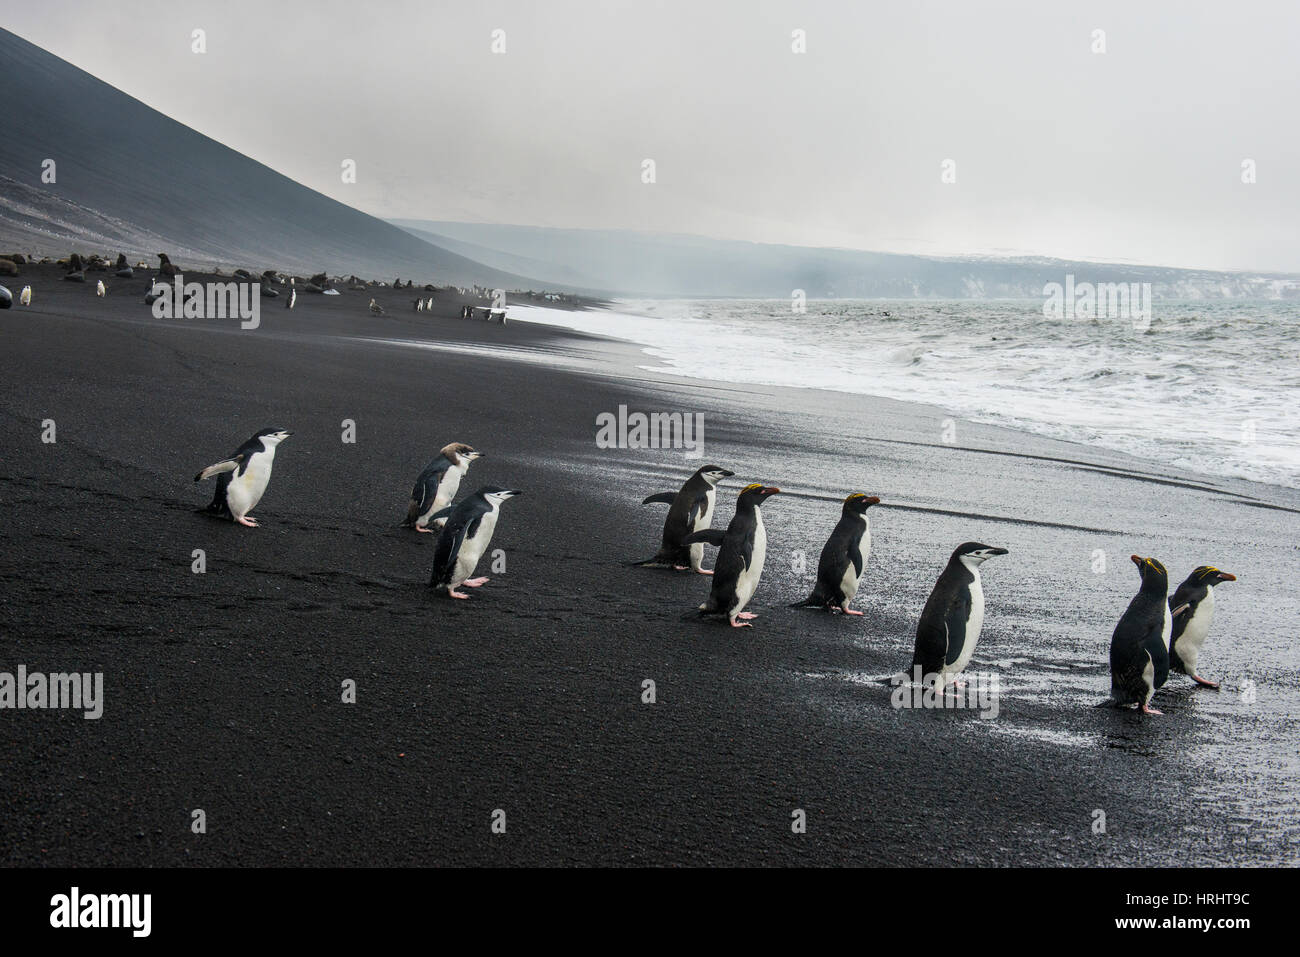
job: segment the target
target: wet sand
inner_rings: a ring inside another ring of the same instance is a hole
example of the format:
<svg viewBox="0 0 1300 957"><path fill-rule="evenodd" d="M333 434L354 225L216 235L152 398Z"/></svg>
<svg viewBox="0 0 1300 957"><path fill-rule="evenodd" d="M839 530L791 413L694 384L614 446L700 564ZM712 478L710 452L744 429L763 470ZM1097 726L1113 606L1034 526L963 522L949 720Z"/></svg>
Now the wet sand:
<svg viewBox="0 0 1300 957"><path fill-rule="evenodd" d="M944 410L858 396L693 382L638 371L635 347L521 322L500 326L415 314L406 290L378 293L390 316L370 317L367 292L266 303L257 331L222 320L154 320L136 288L111 282L107 299L30 266L7 287L35 286L34 306L0 313L1 670L104 671L105 705L98 722L72 712L0 711L0 823L8 865L375 865L1294 864L1300 861L1296 716L1300 702L1295 632L1300 496L1283 489L1200 478L1114 454L958 421L954 443L943 442ZM715 526L725 525L740 486L758 480L784 489L765 509L770 548L752 630L682 619L708 592L704 577L623 566L655 551L665 507L639 505L645 494L673 489L700 463L675 450L597 449L595 417L618 409L705 414L705 458L738 472L721 488ZM1103 708L1109 633L1138 585L1130 553L1158 556L1178 581L1201 562L1231 570L1201 669L1225 688L1198 692L1179 675L1156 698L1162 719ZM984 567L987 625L971 669L999 674L1003 692L993 721L970 711L896 710L880 680L909 663L916 616L953 546L970 538L1011 549ZM414 475L450 440L486 450L462 488L496 483L526 491L505 505L492 547L505 550L506 569L464 603L435 598L427 587L435 537L397 529ZM848 490L876 493L875 544L855 619L784 607L807 593L820 548ZM291 429L253 530L198 514L213 490L191 478L264 425ZM357 704L340 703L343 680L357 681ZM190 832L194 808L207 812L207 834ZM57 443L41 443L42 420L56 420ZM807 834L791 833L793 810L807 812ZM191 573L193 549L206 551L207 573ZM342 443L343 419L356 422L356 444ZM643 680L655 681L657 703L642 704ZM495 809L506 811L506 834L490 831Z"/></svg>

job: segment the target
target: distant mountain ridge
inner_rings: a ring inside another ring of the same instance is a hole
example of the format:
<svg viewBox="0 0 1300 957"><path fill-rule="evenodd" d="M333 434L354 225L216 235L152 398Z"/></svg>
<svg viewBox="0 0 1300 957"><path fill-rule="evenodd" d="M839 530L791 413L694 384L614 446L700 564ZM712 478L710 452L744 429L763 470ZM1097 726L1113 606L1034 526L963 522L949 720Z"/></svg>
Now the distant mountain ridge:
<svg viewBox="0 0 1300 957"><path fill-rule="evenodd" d="M426 282L541 288L540 283L433 246L390 224L324 196L170 118L9 31L0 29L0 77L6 131L0 148L0 250L65 254L71 251L125 251L133 258L167 251L180 265L232 265L385 278L400 276ZM45 160L55 160L55 183L41 182Z"/></svg>
<svg viewBox="0 0 1300 957"><path fill-rule="evenodd" d="M1080 283L1151 283L1153 295L1165 298L1300 298L1300 274L1253 274L1075 261L1047 258L932 257L839 249L773 245L681 235L396 219L390 221L413 235L479 261L578 287L599 286L633 296L760 298L787 298L798 288L810 298L1040 298L1046 283L1063 283L1069 273Z"/></svg>

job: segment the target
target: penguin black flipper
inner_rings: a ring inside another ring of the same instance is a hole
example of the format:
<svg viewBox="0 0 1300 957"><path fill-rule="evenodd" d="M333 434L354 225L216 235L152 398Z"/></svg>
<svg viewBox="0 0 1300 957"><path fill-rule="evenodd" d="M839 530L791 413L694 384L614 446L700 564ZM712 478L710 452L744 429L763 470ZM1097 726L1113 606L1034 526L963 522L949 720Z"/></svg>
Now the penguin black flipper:
<svg viewBox="0 0 1300 957"><path fill-rule="evenodd" d="M642 500L642 505L646 504L659 503L672 505L676 498L677 493L667 492L651 495Z"/></svg>
<svg viewBox="0 0 1300 957"><path fill-rule="evenodd" d="M198 482L212 476L230 472L242 468L246 458L245 454L238 453L228 459L210 466L198 472L193 481Z"/></svg>
<svg viewBox="0 0 1300 957"><path fill-rule="evenodd" d="M449 518L454 510L455 506L449 505L432 514L429 519L430 523L438 519L442 519Z"/></svg>
<svg viewBox="0 0 1300 957"><path fill-rule="evenodd" d="M941 673L946 660L948 645L948 631L945 619L936 620L923 617L917 631L912 668L920 667L922 678Z"/></svg>
<svg viewBox="0 0 1300 957"><path fill-rule="evenodd" d="M957 593L948 608L945 617L947 636L947 648L944 662L950 666L957 661L965 645L966 627L972 608L969 591L963 589Z"/></svg>
<svg viewBox="0 0 1300 957"><path fill-rule="evenodd" d="M1169 650L1164 644L1162 623L1152 627L1142 641L1142 646L1150 656L1155 669L1154 678L1154 687L1158 689L1166 683L1170 671Z"/></svg>
<svg viewBox="0 0 1300 957"><path fill-rule="evenodd" d="M702 543L711 545L715 547L721 548L725 537L725 531L720 529L714 529L710 528L695 532L685 537L681 542L686 545L697 543Z"/></svg>
<svg viewBox="0 0 1300 957"><path fill-rule="evenodd" d="M721 602L728 602L736 593L741 576L747 567L744 556L752 553L753 543L752 527L747 536L737 536L731 547L722 548L722 540L726 534L719 530L703 530L688 537L688 542L693 539L716 545L721 549L715 564L709 596L700 612L702 614L725 614L731 609Z"/></svg>
<svg viewBox="0 0 1300 957"><path fill-rule="evenodd" d="M449 518L439 537L435 551L433 570L429 584L433 587L446 587L451 584L457 557L468 533L469 524L459 516L454 520ZM452 509L448 508L441 511L450 513Z"/></svg>

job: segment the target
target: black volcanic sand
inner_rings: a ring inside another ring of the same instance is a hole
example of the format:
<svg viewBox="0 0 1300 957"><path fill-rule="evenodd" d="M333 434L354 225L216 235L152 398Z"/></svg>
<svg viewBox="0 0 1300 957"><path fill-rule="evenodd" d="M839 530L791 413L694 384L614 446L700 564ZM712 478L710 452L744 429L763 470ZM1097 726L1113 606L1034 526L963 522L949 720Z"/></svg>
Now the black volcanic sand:
<svg viewBox="0 0 1300 957"><path fill-rule="evenodd" d="M155 321L140 299L148 280L109 283L109 297L59 281L53 267L29 268L6 286L34 285L34 306L0 312L2 671L104 671L106 707L98 722L71 712L0 711L0 831L9 865L542 864L1266 864L1297 863L1295 587L1300 502L1290 491L1200 479L1114 455L958 421L955 444L941 442L942 411L863 397L680 381L636 372L629 346L518 322L505 327L414 314L407 290L377 293L392 315L370 317L367 292L264 303L261 329L241 332L232 320ZM718 526L729 520L736 489L754 480L786 489L766 506L770 553L752 630L682 619L707 593L707 579L620 564L653 553L665 507L638 504L645 494L674 488L697 464L676 451L597 450L594 418L619 408L706 413L706 458L738 471L719 494ZM1223 692L1195 691L1177 675L1157 698L1161 719L1103 707L1109 631L1138 585L1130 552L1160 556L1179 578L1202 561L1233 571L1201 670L1226 679ZM1005 689L994 721L967 711L895 710L880 679L908 664L916 615L952 547L972 538L1012 550L986 565L987 627L971 670L997 670ZM436 598L427 587L435 537L398 529L413 478L438 447L456 439L487 451L464 485L503 484L526 492L505 504L493 545L505 550L507 569L463 603ZM786 608L810 587L795 550L812 566L845 493L857 488L885 499L871 514L877 539L856 619ZM253 530L199 514L213 488L191 478L264 425L291 429ZM357 704L340 703L343 680L358 682ZM194 808L207 812L207 834L190 833ZM791 833L792 810L807 811L807 834ZM192 550L206 550L207 574L191 573ZM43 419L56 420L57 443L40 442ZM341 442L343 419L356 421L357 443ZM656 682L657 704L641 703L643 680ZM506 834L489 830L494 809L506 811ZM1094 549L1106 551L1107 571L1093 572Z"/></svg>

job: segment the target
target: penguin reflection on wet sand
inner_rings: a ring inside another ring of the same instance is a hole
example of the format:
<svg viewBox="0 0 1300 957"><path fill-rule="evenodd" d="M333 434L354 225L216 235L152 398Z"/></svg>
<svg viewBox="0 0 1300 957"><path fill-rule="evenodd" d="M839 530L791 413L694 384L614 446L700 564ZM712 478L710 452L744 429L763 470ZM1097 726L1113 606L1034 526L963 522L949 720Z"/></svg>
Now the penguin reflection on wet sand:
<svg viewBox="0 0 1300 957"><path fill-rule="evenodd" d="M982 630L985 608L980 567L988 558L1008 554L1008 549L967 541L956 548L936 583L924 607L918 624L912 668L913 675L919 666L923 682L934 681L939 689L957 679L971 659Z"/></svg>
<svg viewBox="0 0 1300 957"><path fill-rule="evenodd" d="M497 523L501 503L509 498L520 495L520 491L488 486L481 489L458 504L434 513L432 519L445 518L446 522L436 545L433 570L429 584L440 593L455 599L468 599L469 595L456 591L461 585L476 588L490 581L488 577L469 578L489 545Z"/></svg>
<svg viewBox="0 0 1300 957"><path fill-rule="evenodd" d="M705 543L719 548L709 597L699 608L700 615L725 615L732 627L750 627L748 620L757 616L744 610L756 589L762 574L766 551L766 535L760 507L769 496L780 493L780 489L755 483L743 488L738 496L735 514L726 531L707 529L692 533L684 539L684 544Z"/></svg>
<svg viewBox="0 0 1300 957"><path fill-rule="evenodd" d="M1236 577L1213 566L1200 566L1181 584L1169 599L1172 621L1169 655L1171 670L1190 676L1199 686L1218 690L1219 684L1200 677L1197 672L1198 657L1208 635L1214 614L1214 586L1225 581L1235 581Z"/></svg>
<svg viewBox="0 0 1300 957"><path fill-rule="evenodd" d="M452 443L443 447L435 458L427 464L418 477L412 491L407 514L400 527L415 528L417 532L428 533L434 530L429 528L432 515L451 504L471 463L484 455L465 443ZM440 528L446 520L439 519L434 528Z"/></svg>
<svg viewBox="0 0 1300 957"><path fill-rule="evenodd" d="M229 458L205 468L195 475L194 481L198 482L216 475L218 479L213 501L205 510L211 513L225 516L246 527L258 527L258 523L247 515L261 500L269 483L277 445L293 433L280 429L268 428L259 431L236 450Z"/></svg>
<svg viewBox="0 0 1300 957"><path fill-rule="evenodd" d="M866 514L867 508L880 503L880 498L859 492L848 495L843 502L841 517L820 554L817 573L817 581L808 599L790 606L795 608L814 607L830 610L837 607L846 615L863 616L863 612L849 609L849 604L857 593L871 549L870 523Z"/></svg>
<svg viewBox="0 0 1300 957"><path fill-rule="evenodd" d="M715 465L705 465L696 471L683 485L677 493L665 492L646 497L641 504L664 503L671 505L664 526L661 545L656 555L646 561L631 563L641 567L671 567L680 572L689 567L700 574L711 575L715 573L702 568L703 543L686 544L685 538L692 533L708 529L711 525L716 497L716 487L723 478L734 476L734 472Z"/></svg>
<svg viewBox="0 0 1300 957"><path fill-rule="evenodd" d="M1154 691L1165 683L1169 669L1168 645L1172 626L1171 610L1168 603L1168 576L1165 567L1156 559L1132 555L1131 559L1137 567L1141 578L1141 586L1118 623L1111 639L1110 656L1113 701L1120 706L1136 704L1144 714L1163 714L1149 707Z"/></svg>

